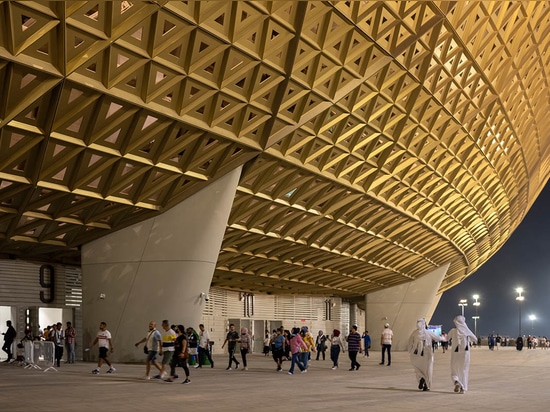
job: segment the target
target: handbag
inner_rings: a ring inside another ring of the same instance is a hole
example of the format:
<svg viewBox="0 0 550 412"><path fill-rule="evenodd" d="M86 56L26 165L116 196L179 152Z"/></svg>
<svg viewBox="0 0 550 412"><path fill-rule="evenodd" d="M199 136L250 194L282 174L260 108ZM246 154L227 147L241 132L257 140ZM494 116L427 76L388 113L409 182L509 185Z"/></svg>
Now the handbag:
<svg viewBox="0 0 550 412"><path fill-rule="evenodd" d="M154 331L150 331L145 341L146 342L143 349L144 350L144 354L148 355L149 350L147 346L147 342L148 342L151 335Z"/></svg>

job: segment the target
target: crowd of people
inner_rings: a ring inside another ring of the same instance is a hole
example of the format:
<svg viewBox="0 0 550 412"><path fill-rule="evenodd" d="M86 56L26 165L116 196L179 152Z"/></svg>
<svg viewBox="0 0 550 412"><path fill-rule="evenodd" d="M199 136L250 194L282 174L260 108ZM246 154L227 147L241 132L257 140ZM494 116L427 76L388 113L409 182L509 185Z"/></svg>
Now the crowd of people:
<svg viewBox="0 0 550 412"><path fill-rule="evenodd" d="M344 338L339 329L334 329L331 335L325 335L321 329L314 339L307 326L286 329L282 326L273 330L271 334L266 330L263 352L267 357L271 351L278 372L283 371L282 365L283 361L291 361L288 373L292 375L296 365L302 373L306 373L309 363L312 358L312 353L316 353L316 360L325 359L328 349L333 371L340 366L339 361L340 353L345 353L347 345L348 356L350 360L350 371L360 370L361 365L357 360L357 356L362 353L368 358L372 339L366 330L363 335L359 334L357 325L352 325L349 335Z"/></svg>
<svg viewBox="0 0 550 412"><path fill-rule="evenodd" d="M526 339L527 343L527 348L530 349L536 349L537 347L542 349L546 349L550 348L550 340L545 336L539 336L539 337L532 335L528 335Z"/></svg>
<svg viewBox="0 0 550 412"><path fill-rule="evenodd" d="M148 333L139 341L135 343L136 348L143 344L143 349L146 356L146 368L144 380L156 379L171 383L178 379L177 368L181 367L186 375L182 383L187 384L191 383L189 366L201 368L208 363L212 369L215 365L211 355L211 343L209 333L201 323L198 332L192 327L186 328L182 325L172 325L166 320L162 320L161 331L157 330L155 321L150 321ZM152 365L158 372L151 378L151 369ZM156 361L157 354L160 358L160 363ZM243 362L246 368L246 356ZM242 345L246 345L244 338ZM100 364L96 372L99 373Z"/></svg>
<svg viewBox="0 0 550 412"><path fill-rule="evenodd" d="M18 351L22 353L24 343L30 341L48 341L53 343L54 347L54 351L52 359L58 368L61 364L65 348L67 356L65 363L74 363L76 358L75 346L76 342L76 331L69 320L64 330L62 323L58 322L43 329L38 328L39 332L37 335L33 335L31 330L28 326L24 331L24 335L17 345ZM8 358L3 362L10 362L14 359L13 346L17 337L17 332L9 319L6 323L8 328L4 334L4 343L2 350L6 352ZM19 354L20 362L25 360L20 358L24 355Z"/></svg>
<svg viewBox="0 0 550 412"><path fill-rule="evenodd" d="M337 328L329 335L320 330L315 338L306 326L286 329L282 326L270 332L265 330L263 354L267 357L271 353L278 372L283 372L283 362L290 362L287 373L292 376L297 368L302 373L307 373L312 357L316 352L316 360L324 359L328 350L333 370L340 368L340 354L347 352L350 363L349 371L358 371L361 366L357 358L361 354L368 358L372 341L368 331L359 334L357 325L352 325L349 333L345 338ZM200 323L198 333L194 328L171 324L165 319L159 332L154 321L149 322L149 329L143 338L134 344L138 348L142 343L146 361L145 379L157 379L173 383L178 377L178 367L182 368L185 375L184 384L190 384L190 366L201 368L206 365L215 366L212 357L210 336L204 325ZM436 334L428 329L424 319L418 320L416 328L409 337L408 348L410 360L415 372L419 390L430 391L434 358L434 348L440 341L445 351L450 344L451 360L451 375L454 386L454 392L463 393L467 390L471 347L478 343L478 339L467 326L463 315L454 318L455 327L448 333ZM66 363L74 363L76 331L69 321L64 330L61 321L42 330L40 336L32 336L28 328L21 341L30 340L50 340L55 346L55 361L58 367L66 347L67 351ZM241 369L248 370L247 354L252 351L253 338L245 326L238 333L234 324L230 325L221 349L228 348L228 371ZM97 344L99 351L98 363L91 373L99 374L104 363L108 365L107 374L117 371L108 357L114 352L113 340L105 322L101 322L96 336L87 351ZM394 333L387 322L380 335L381 357L380 365L391 366L391 350ZM9 355L5 362L10 362L13 357L10 349L18 334L8 320L2 349ZM546 338L538 340L530 339L529 347L541 346L546 348L549 342ZM151 366L158 372L151 377ZM240 360L235 356L240 353Z"/></svg>

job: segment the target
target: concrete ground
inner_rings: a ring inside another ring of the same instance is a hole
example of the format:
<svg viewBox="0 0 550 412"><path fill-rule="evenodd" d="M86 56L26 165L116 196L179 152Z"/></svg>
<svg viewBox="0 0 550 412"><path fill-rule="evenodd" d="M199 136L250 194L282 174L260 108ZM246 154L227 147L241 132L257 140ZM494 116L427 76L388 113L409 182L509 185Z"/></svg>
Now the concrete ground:
<svg viewBox="0 0 550 412"><path fill-rule="evenodd" d="M2 363L0 367L0 411L13 412L34 410L49 411L140 411L167 410L220 411L285 411L298 409L306 411L333 411L356 407L377 411L400 409L409 411L454 410L542 410L550 400L549 387L550 350L543 349L516 351L513 347L491 351L483 347L472 349L469 391L462 395L454 393L450 375L450 352L443 354L441 349L435 352L434 381L430 392L419 391L407 352L393 353L392 366L379 366L380 352L371 352L370 358L358 357L362 366L359 371L350 372L347 353L340 356L340 369L331 370L331 361L312 361L308 373L302 374L297 370L293 376L286 374L290 363L285 361L283 373L276 373L273 360L260 354L249 355L249 370L226 371L226 355L214 355L215 368L191 369L191 385L181 385L181 378L172 383L155 380L144 380L144 365L115 364L118 372L105 375L106 365L99 376L90 374L95 364L89 363L62 364L58 370L45 372Z"/></svg>

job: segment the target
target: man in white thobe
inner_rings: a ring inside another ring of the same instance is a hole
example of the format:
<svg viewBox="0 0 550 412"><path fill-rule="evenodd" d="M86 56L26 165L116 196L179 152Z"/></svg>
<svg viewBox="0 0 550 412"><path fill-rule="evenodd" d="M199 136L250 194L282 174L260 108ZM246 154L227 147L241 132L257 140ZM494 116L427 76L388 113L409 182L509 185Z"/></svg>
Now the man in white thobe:
<svg viewBox="0 0 550 412"><path fill-rule="evenodd" d="M451 375L454 385L454 392L463 394L468 388L468 379L470 359L471 345L478 340L474 333L470 330L466 324L464 316L459 315L454 318L455 327L448 333L448 338L451 342Z"/></svg>
<svg viewBox="0 0 550 412"><path fill-rule="evenodd" d="M410 354L410 359L415 371L417 382L418 380L418 388L424 391L428 391L432 383L433 361L434 363L432 341L440 341L443 339L433 332L426 329L426 323L425 319L419 319L417 322L417 326L416 330L412 332L409 339L408 350Z"/></svg>

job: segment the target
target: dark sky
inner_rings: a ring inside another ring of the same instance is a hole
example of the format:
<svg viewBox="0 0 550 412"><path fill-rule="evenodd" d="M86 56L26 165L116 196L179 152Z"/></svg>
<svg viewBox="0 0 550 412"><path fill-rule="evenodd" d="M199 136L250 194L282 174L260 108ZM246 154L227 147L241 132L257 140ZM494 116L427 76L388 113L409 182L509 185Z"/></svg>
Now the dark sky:
<svg viewBox="0 0 550 412"><path fill-rule="evenodd" d="M472 295L478 294L480 303L478 310L479 319L477 325L478 335L485 336L491 333L498 333L505 336L516 337L519 332L519 306L516 300L516 287L523 287L525 299L521 307L521 328L524 335L533 334L540 336L550 336L550 184L547 184L522 222L509 239L496 254L471 276L443 294L430 323L434 325L442 325L445 330L453 328L453 317L462 312L458 304L461 299L467 299L469 304L465 308L465 316L471 330L474 331L474 321L471 317L475 315ZM532 314L536 316L536 320L532 321L528 317Z"/></svg>

